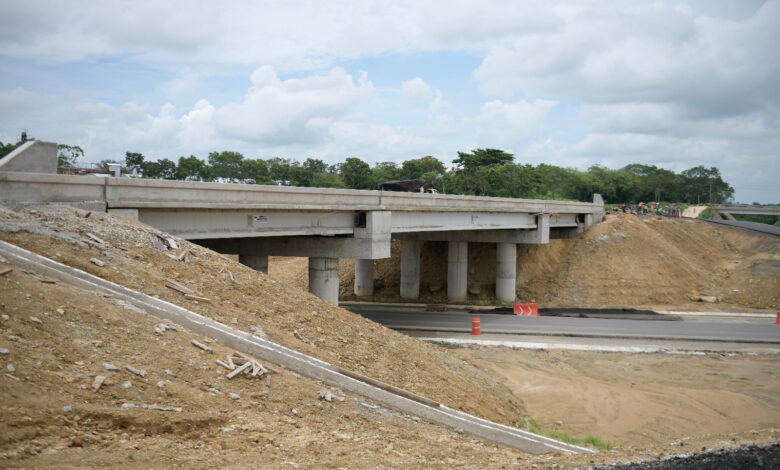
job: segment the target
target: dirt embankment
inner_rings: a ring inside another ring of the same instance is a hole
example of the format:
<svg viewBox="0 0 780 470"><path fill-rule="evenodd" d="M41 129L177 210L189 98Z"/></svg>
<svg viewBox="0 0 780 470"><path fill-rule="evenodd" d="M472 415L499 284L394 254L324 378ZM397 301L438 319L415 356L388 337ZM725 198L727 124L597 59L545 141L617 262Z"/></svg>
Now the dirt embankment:
<svg viewBox="0 0 780 470"><path fill-rule="evenodd" d="M518 245L517 299L552 307L658 306L691 307L702 296L716 296L721 303L748 308L780 308L780 239L723 227L716 227L695 220L641 219L629 214L609 215L606 220L576 238L550 241L548 245ZM469 248L469 303L495 303L495 244L470 243ZM447 250L444 242L426 242L422 251L421 288L420 302L446 302L446 280ZM375 262L375 300L398 300L400 244L394 242L391 258ZM354 299L352 274L347 263L342 263L341 298Z"/></svg>
<svg viewBox="0 0 780 470"><path fill-rule="evenodd" d="M474 367L444 350L392 331L299 290L287 287L268 277L191 243L179 240L180 250L163 251L155 247L161 233L149 227L105 214L92 213L88 218L80 217L74 209L64 206L30 209L0 209L0 238L6 241L109 280L183 306L204 315L251 332L260 324L272 340L319 358L433 399L446 405L502 423L513 423L524 411L522 404L498 378ZM0 347L9 349L15 361L40 347L50 352L51 356L37 357L24 367L24 379L18 383L2 382L20 400L31 400L27 392L39 386L54 396L60 391L73 394L99 371L101 361L134 362L127 359L141 354L140 364L160 370L167 367L166 349L150 349L150 342L160 341L152 334L153 327L125 327L119 319L104 320L108 314L98 300L80 294L67 296L67 289L41 284L37 290L29 290L16 270L1 279L4 321ZM210 303L187 300L179 293L164 286L165 279L173 279L210 299ZM36 323L30 324L29 316L35 316L68 333L54 337ZM84 318L97 322L96 332L82 331ZM89 341L94 337L104 345L121 346L118 350L100 349ZM181 261L171 258L185 251L195 254ZM50 370L55 374L38 377L35 367ZM218 366L209 361L208 369L216 374ZM313 385L307 385L307 393L317 395ZM103 240L106 244L97 243L86 231ZM104 266L93 265L92 258L105 262ZM56 312L60 308L67 313L61 319ZM11 413L7 407L2 414L9 418ZM29 383L30 387L14 388ZM37 283L31 276L27 281ZM180 355L177 360L188 360Z"/></svg>

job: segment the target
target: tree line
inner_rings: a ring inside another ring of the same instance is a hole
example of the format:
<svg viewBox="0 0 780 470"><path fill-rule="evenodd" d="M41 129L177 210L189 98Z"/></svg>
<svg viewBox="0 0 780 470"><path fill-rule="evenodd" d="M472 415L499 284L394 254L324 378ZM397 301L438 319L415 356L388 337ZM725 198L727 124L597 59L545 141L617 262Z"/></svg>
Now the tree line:
<svg viewBox="0 0 780 470"><path fill-rule="evenodd" d="M193 155L179 158L177 162L164 158L153 161L147 160L141 153L127 152L123 164L126 171L148 178L195 181L214 181L256 184L275 184L288 186L372 189L382 182L392 180L423 179L432 181L432 186L442 193L503 197L589 201L594 193L600 193L607 203L650 201L683 201L691 203L725 203L733 197L734 189L722 177L718 168L697 166L678 173L652 165L632 164L617 170L595 165L584 171L547 164L532 165L514 162L514 155L498 149L478 149L468 152L459 152L450 169L438 159L430 155L407 160L399 164L394 162L379 162L372 166L358 158L350 157L339 163L329 164L319 159L309 158L302 162L288 158L252 159L234 151L212 152L203 160Z"/></svg>

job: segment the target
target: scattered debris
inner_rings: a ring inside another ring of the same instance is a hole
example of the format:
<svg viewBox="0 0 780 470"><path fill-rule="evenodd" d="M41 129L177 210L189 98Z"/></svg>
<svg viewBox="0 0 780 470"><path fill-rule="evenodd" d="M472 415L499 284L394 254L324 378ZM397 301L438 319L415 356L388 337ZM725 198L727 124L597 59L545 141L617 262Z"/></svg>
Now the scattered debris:
<svg viewBox="0 0 780 470"><path fill-rule="evenodd" d="M143 369L138 369L134 367L130 366L126 366L126 369L130 372L141 377L145 377L147 373L147 371Z"/></svg>
<svg viewBox="0 0 780 470"><path fill-rule="evenodd" d="M92 263L96 265L96 266L103 267L105 266L105 262L102 261L96 258L91 258L90 261Z"/></svg>
<svg viewBox="0 0 780 470"><path fill-rule="evenodd" d="M92 388L96 391L98 391L104 383L107 377L100 375L96 375L94 379L92 384Z"/></svg>
<svg viewBox="0 0 780 470"><path fill-rule="evenodd" d="M168 249L166 245L155 239L154 241L153 239L153 246L158 249L163 251L167 251L167 249Z"/></svg>
<svg viewBox="0 0 780 470"><path fill-rule="evenodd" d="M8 267L6 268L0 269L0 275L5 275L13 271L13 268Z"/></svg>
<svg viewBox="0 0 780 470"><path fill-rule="evenodd" d="M89 218L92 212L79 209L75 209L77 210L75 212L78 217L85 218Z"/></svg>
<svg viewBox="0 0 780 470"><path fill-rule="evenodd" d="M171 279L165 280L165 286L169 288L177 291L185 295L195 295L195 292L187 287Z"/></svg>
<svg viewBox="0 0 780 470"><path fill-rule="evenodd" d="M171 237L167 237L163 239L171 249L175 250L179 249L179 247L176 241Z"/></svg>
<svg viewBox="0 0 780 470"><path fill-rule="evenodd" d="M229 398L232 400L238 400L240 399L240 395L238 393L232 392L229 394Z"/></svg>
<svg viewBox="0 0 780 470"><path fill-rule="evenodd" d="M234 276L233 275L231 271L229 270L227 270L227 272L230 278L231 282L235 282Z"/></svg>
<svg viewBox="0 0 780 470"><path fill-rule="evenodd" d="M56 284L56 280L54 279L43 277L37 275L33 275L34 278L40 282L50 284Z"/></svg>
<svg viewBox="0 0 780 470"><path fill-rule="evenodd" d="M191 339L191 344L198 348L213 354L213 349L210 347L193 339L192 341Z"/></svg>
<svg viewBox="0 0 780 470"><path fill-rule="evenodd" d="M185 299L206 303L210 303L211 301L209 298L203 297L197 295L191 294L185 294Z"/></svg>
<svg viewBox="0 0 780 470"><path fill-rule="evenodd" d="M8 373L6 373L5 376L10 379L15 381L19 381L20 379Z"/></svg>
<svg viewBox="0 0 780 470"><path fill-rule="evenodd" d="M83 235L102 245L108 245L108 243L101 238L90 232L86 231L81 233Z"/></svg>
<svg viewBox="0 0 780 470"><path fill-rule="evenodd" d="M130 381L126 381L121 383L122 388L127 389L133 388L132 387L132 385Z"/></svg>
<svg viewBox="0 0 780 470"><path fill-rule="evenodd" d="M160 323L154 326L154 332L159 335L163 335L168 329L176 331L176 328L164 323Z"/></svg>
<svg viewBox="0 0 780 470"><path fill-rule="evenodd" d="M328 402L332 402L333 398L333 397L332 393L328 390L321 390L318 392L318 396L320 400L323 400Z"/></svg>
<svg viewBox="0 0 780 470"><path fill-rule="evenodd" d="M37 324L42 325L43 323L40 319L34 316L30 316L29 319L32 322Z"/></svg>
<svg viewBox="0 0 780 470"><path fill-rule="evenodd" d="M66 405L67 406L63 406L61 410L62 410L63 413L70 413L73 411L72 406Z"/></svg>
<svg viewBox="0 0 780 470"><path fill-rule="evenodd" d="M703 302L712 303L716 303L718 300L716 296L700 296L699 299L699 301Z"/></svg>
<svg viewBox="0 0 780 470"><path fill-rule="evenodd" d="M164 383L166 382L161 380L156 383L156 386L159 388L164 388L166 384Z"/></svg>
<svg viewBox="0 0 780 470"><path fill-rule="evenodd" d="M104 362L102 365L105 370L110 371L118 371L119 369L118 367L110 363Z"/></svg>
<svg viewBox="0 0 780 470"><path fill-rule="evenodd" d="M0 348L0 355L7 355L9 354L9 350L5 348Z"/></svg>
<svg viewBox="0 0 780 470"><path fill-rule="evenodd" d="M181 412L184 410L180 407L165 407L153 404L151 405L143 404L142 403L141 408L150 410L163 411Z"/></svg>
<svg viewBox="0 0 780 470"><path fill-rule="evenodd" d="M221 360L215 360L217 364L231 371L227 376L229 380L242 373L252 377L256 377L260 378L264 375L270 373L279 373L269 367L264 366L254 359L249 356L236 352L231 355L227 356L225 361ZM269 375L266 375L266 383L270 384L268 379Z"/></svg>

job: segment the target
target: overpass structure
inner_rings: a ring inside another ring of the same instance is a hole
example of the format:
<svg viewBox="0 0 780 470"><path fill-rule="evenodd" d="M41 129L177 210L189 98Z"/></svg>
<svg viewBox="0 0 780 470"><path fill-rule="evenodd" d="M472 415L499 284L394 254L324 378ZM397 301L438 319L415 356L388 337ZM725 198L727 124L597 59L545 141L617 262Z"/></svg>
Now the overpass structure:
<svg viewBox="0 0 780 470"><path fill-rule="evenodd" d="M780 206L776 205L756 205L740 204L738 205L714 205L715 210L720 213L735 214L767 215L771 215L780 216Z"/></svg>
<svg viewBox="0 0 780 470"><path fill-rule="evenodd" d="M224 253L237 254L241 263L267 273L269 256L297 256L309 258L309 290L322 299L338 303L338 258L355 258L355 293L359 298L373 295L374 260L390 257L391 239L401 239L401 267L400 296L406 299L417 299L420 289L420 263L422 243L427 240L448 241L447 293L450 302L466 301L467 296L468 242L496 243L496 298L508 304L516 299L516 244L547 244L550 239L575 236L603 217L603 201L595 194L593 203L337 189L310 188L86 176L56 175L56 157L53 166L38 163L29 169L23 165L10 166L13 171L5 171L8 156L0 161L0 203L63 203L133 218L159 229Z"/></svg>

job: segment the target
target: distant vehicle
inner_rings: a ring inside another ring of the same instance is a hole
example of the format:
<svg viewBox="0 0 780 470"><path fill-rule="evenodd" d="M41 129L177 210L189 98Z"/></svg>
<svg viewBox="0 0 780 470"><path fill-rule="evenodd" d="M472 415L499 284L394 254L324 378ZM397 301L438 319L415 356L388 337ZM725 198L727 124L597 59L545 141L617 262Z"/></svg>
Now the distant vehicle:
<svg viewBox="0 0 780 470"><path fill-rule="evenodd" d="M392 180L383 182L378 184L375 189L388 191L405 192L413 192L435 194L439 194L439 191L432 187L435 184L439 181L420 179L410 179L408 180Z"/></svg>

